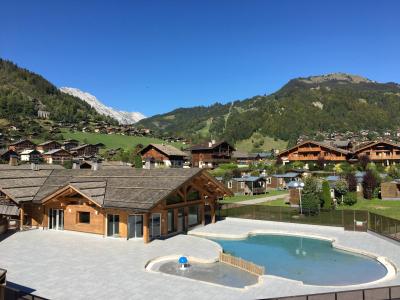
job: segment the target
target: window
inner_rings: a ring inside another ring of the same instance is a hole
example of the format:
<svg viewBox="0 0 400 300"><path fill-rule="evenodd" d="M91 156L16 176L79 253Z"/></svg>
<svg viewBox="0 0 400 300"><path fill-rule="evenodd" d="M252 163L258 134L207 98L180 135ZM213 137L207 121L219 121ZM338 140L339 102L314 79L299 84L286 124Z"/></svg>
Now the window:
<svg viewBox="0 0 400 300"><path fill-rule="evenodd" d="M188 221L188 225L190 226L197 225L199 222L198 214L199 208L197 205L195 206L190 206L189 208Z"/></svg>
<svg viewBox="0 0 400 300"><path fill-rule="evenodd" d="M241 182L240 184L240 188L243 189L245 188L245 182Z"/></svg>
<svg viewBox="0 0 400 300"><path fill-rule="evenodd" d="M269 178L266 178L266 182L267 184L271 184L271 179L272 181L271 177L267 177Z"/></svg>
<svg viewBox="0 0 400 300"><path fill-rule="evenodd" d="M187 201L192 201L199 200L201 199L200 194L197 190L193 189L192 189L188 192L187 197Z"/></svg>
<svg viewBox="0 0 400 300"><path fill-rule="evenodd" d="M228 181L227 185L229 189L232 189L232 181Z"/></svg>
<svg viewBox="0 0 400 300"><path fill-rule="evenodd" d="M170 196L166 199L166 205L171 205L176 204L180 202L183 202L183 199L179 194L175 194Z"/></svg>
<svg viewBox="0 0 400 300"><path fill-rule="evenodd" d="M78 221L79 223L90 224L90 212L78 212Z"/></svg>

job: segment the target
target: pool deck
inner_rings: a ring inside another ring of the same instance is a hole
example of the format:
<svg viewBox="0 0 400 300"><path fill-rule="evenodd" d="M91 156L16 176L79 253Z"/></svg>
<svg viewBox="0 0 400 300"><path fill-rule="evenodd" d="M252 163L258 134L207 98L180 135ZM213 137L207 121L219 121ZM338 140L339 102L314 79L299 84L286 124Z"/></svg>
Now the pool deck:
<svg viewBox="0 0 400 300"><path fill-rule="evenodd" d="M154 259L164 257L176 257L183 255L205 262L211 262L217 260L220 248L216 243L194 235L237 237L243 237L252 232L295 234L335 239L337 245L386 257L396 265L400 267L400 244L370 233L348 232L341 228L237 219L229 219L190 231L190 235L179 235L166 240L158 240L146 245L141 241L106 238L97 235L83 234L65 231L61 232L49 230L33 230L16 233L0 241L0 267L8 270L7 277L8 281L31 289L34 294L52 299L189 299L251 299L325 292L335 290L356 289L356 286L346 288L340 287L325 287L305 285L299 282L268 275L264 276L259 284L245 289L236 289L146 270L145 266ZM399 274L395 274L392 279L374 284L361 285L363 287L382 286L400 284Z"/></svg>

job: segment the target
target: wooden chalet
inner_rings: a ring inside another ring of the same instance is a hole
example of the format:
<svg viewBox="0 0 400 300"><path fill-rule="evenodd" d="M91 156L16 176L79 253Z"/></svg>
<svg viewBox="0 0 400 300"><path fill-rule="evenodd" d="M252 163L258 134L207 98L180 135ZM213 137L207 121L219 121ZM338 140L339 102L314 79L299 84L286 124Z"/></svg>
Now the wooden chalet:
<svg viewBox="0 0 400 300"><path fill-rule="evenodd" d="M55 141L48 141L41 143L36 146L36 150L37 150L42 153L48 152L52 150L59 149L61 149L61 145L62 146L59 142Z"/></svg>
<svg viewBox="0 0 400 300"><path fill-rule="evenodd" d="M354 149L353 154L353 159L358 160L360 157L365 156L369 157L369 159L375 163L386 165L395 164L400 162L400 144L396 144L391 142L385 141L378 141L376 142L372 142L364 144Z"/></svg>
<svg viewBox="0 0 400 300"><path fill-rule="evenodd" d="M144 148L139 152L145 164L150 164L146 167L169 167L182 168L185 161L186 153L170 145L162 144L150 144Z"/></svg>
<svg viewBox="0 0 400 300"><path fill-rule="evenodd" d="M18 158L18 153L15 151L13 150L3 149L1 150L0 151L0 157L1 161L5 162L9 162L11 157Z"/></svg>
<svg viewBox="0 0 400 300"><path fill-rule="evenodd" d="M202 169L157 169L147 170L143 169L91 170L72 170L60 169L31 171L27 170L14 169L0 171L0 191L19 209L18 214L21 226L41 227L45 229L58 230L69 230L127 239L140 238L146 243L153 239L164 238L183 232L194 226L216 221L217 198L233 194ZM12 212L16 214L15 208Z"/></svg>
<svg viewBox="0 0 400 300"><path fill-rule="evenodd" d="M46 163L51 164L55 163L56 164L62 164L67 161L71 161L73 157L71 153L66 150L62 149L53 149L49 151L44 153L43 154L43 158Z"/></svg>
<svg viewBox="0 0 400 300"><path fill-rule="evenodd" d="M193 167L206 168L216 168L219 164L224 163L228 163L232 161L232 155L235 148L225 141L216 142L212 141L208 143L195 145L190 148L192 165Z"/></svg>
<svg viewBox="0 0 400 300"><path fill-rule="evenodd" d="M75 156L86 157L96 156L99 152L99 147L96 145L88 144L84 144L71 149L70 148L70 152Z"/></svg>
<svg viewBox="0 0 400 300"><path fill-rule="evenodd" d="M72 139L68 140L67 140L63 142L61 148L66 149L64 150L70 151L70 150L79 146L79 141Z"/></svg>
<svg viewBox="0 0 400 300"><path fill-rule="evenodd" d="M20 160L26 162L31 162L38 163L42 157L42 155L38 150L34 149L29 149L31 150L24 150L21 152L20 153Z"/></svg>
<svg viewBox="0 0 400 300"><path fill-rule="evenodd" d="M335 147L325 143L313 141L305 141L297 145L282 152L278 155L282 160L285 163L300 161L307 163L317 161L322 158L327 162L341 162L345 161L349 158L351 153L350 151Z"/></svg>
<svg viewBox="0 0 400 300"><path fill-rule="evenodd" d="M8 149L11 150L12 150L18 153L22 152L23 150L34 149L36 148L36 144L27 139L23 139L13 143L9 144Z"/></svg>
<svg viewBox="0 0 400 300"><path fill-rule="evenodd" d="M266 194L267 190L266 178L261 176L246 176L239 178L234 178L230 180L225 183L226 187L230 190L236 195L249 195Z"/></svg>

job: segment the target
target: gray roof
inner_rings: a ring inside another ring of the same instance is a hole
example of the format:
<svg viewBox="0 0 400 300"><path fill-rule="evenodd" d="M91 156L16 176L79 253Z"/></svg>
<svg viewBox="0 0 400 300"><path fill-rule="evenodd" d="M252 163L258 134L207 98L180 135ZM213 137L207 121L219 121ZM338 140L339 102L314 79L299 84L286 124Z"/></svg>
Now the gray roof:
<svg viewBox="0 0 400 300"><path fill-rule="evenodd" d="M51 155L56 153L60 151L70 153L66 150L62 149L53 149L48 151L42 154L45 155Z"/></svg>
<svg viewBox="0 0 400 300"><path fill-rule="evenodd" d="M142 153L146 151L143 151L150 147L153 147L157 149L165 154L169 156L186 156L188 155L184 152L170 145L162 144L150 144L144 148L141 152Z"/></svg>
<svg viewBox="0 0 400 300"><path fill-rule="evenodd" d="M149 170L141 169L122 169L110 169L93 171L91 170L54 170L41 187L33 199L39 202L62 187L71 186L103 207L128 208L142 210L147 210L154 206L155 204L192 177L201 172L201 169L153 169Z"/></svg>
<svg viewBox="0 0 400 300"><path fill-rule="evenodd" d="M281 174L276 174L272 175L273 177L280 178L295 178L301 175L301 174L294 172L287 172L289 173Z"/></svg>
<svg viewBox="0 0 400 300"><path fill-rule="evenodd" d="M31 164L23 164L15 166L12 166L8 164L0 164L0 171L7 170L31 170ZM40 170L47 170L60 169L64 169L64 167L60 165L54 164L37 164L36 167Z"/></svg>
<svg viewBox="0 0 400 300"><path fill-rule="evenodd" d="M232 178L236 181L241 182L255 182L259 180L265 180L265 178L261 176L244 176L246 177L236 178Z"/></svg>

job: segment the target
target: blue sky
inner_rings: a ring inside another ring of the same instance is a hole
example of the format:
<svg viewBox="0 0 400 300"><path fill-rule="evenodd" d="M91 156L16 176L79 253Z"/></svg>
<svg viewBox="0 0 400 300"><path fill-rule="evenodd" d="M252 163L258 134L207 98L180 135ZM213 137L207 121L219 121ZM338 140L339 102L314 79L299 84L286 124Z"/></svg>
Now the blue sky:
<svg viewBox="0 0 400 300"><path fill-rule="evenodd" d="M274 92L292 78L341 71L360 75L382 82L392 81L400 82L400 1L270 1L266 0L254 1L193 1L187 0L150 1L21 1L4 1L1 6L0 29L0 57L5 58L42 75L56 85L75 87L91 93L108 105L120 109L144 112L148 116L169 111L176 108L211 104L218 101L223 103L256 95Z"/></svg>

